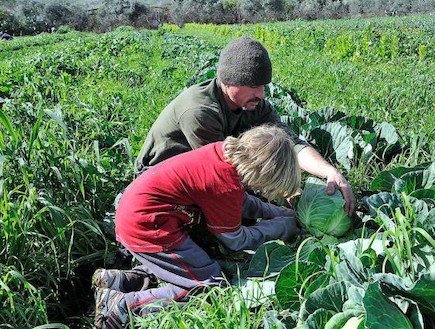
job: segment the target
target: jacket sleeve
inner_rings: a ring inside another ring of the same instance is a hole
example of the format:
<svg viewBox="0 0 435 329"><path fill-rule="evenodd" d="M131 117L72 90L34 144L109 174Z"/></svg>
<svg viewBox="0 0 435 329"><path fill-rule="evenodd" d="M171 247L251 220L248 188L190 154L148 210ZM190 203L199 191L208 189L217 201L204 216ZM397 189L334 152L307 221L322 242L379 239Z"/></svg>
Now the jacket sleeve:
<svg viewBox="0 0 435 329"><path fill-rule="evenodd" d="M246 192L244 200L242 207L242 217L248 219L259 219L257 218L268 219L283 216L294 217L295 213L293 209L277 206L267 202L264 202L258 198Z"/></svg>
<svg viewBox="0 0 435 329"><path fill-rule="evenodd" d="M272 240L280 239L284 241L290 240L291 238L299 233L299 229L297 225L296 218L291 216L289 217L278 217L267 220L263 220L253 226L241 226L237 231L229 233L223 233L215 234L218 240L222 242L227 248L233 251L238 251L247 249L251 250L255 250L265 242Z"/></svg>
<svg viewBox="0 0 435 329"><path fill-rule="evenodd" d="M223 125L219 116L205 109L201 109L190 109L185 111L180 117L178 122L181 130L187 141L192 149L195 149L213 142L222 141L225 139Z"/></svg>

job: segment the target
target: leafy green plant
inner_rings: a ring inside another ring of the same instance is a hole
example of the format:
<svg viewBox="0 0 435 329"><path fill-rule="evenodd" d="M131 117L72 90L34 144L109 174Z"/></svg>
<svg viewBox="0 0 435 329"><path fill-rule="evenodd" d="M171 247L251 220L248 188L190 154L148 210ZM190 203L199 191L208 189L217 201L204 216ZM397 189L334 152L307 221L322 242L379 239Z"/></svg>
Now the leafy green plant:
<svg viewBox="0 0 435 329"><path fill-rule="evenodd" d="M425 229L417 217L417 212L414 205L411 203L409 198L402 192L403 205L404 211L396 207L391 219L384 212L379 212L377 217L374 220L383 228L385 233L382 235L382 239L386 256L383 262L383 271L386 272L387 266L392 269L395 274L403 278L408 277L413 281L417 279L418 263L414 259L418 249L425 245L435 249L435 241ZM433 228L433 225L427 225L428 229Z"/></svg>
<svg viewBox="0 0 435 329"><path fill-rule="evenodd" d="M368 162L374 157L383 161L387 161L401 151L400 140L399 136L393 126L385 122L379 124L368 118L360 116L349 115L330 107L323 108L315 112L309 112L298 106L293 103L287 103L286 107L282 110L286 114L282 116L282 121L303 138L317 147L321 154L327 159L342 166L347 170L350 170L351 164L358 160L364 163Z"/></svg>

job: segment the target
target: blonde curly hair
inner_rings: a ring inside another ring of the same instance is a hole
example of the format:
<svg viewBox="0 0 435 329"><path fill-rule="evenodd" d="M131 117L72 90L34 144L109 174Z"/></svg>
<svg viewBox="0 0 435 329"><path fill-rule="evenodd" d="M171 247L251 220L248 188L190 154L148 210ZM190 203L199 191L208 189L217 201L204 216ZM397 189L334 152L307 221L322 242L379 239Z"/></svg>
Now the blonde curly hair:
<svg viewBox="0 0 435 329"><path fill-rule="evenodd" d="M227 161L234 165L244 187L260 194L269 200L275 200L294 195L298 190L300 186L301 177L293 140L289 134L281 127L270 125L261 125L246 131L237 138L233 137L227 137L223 143L224 155Z"/></svg>

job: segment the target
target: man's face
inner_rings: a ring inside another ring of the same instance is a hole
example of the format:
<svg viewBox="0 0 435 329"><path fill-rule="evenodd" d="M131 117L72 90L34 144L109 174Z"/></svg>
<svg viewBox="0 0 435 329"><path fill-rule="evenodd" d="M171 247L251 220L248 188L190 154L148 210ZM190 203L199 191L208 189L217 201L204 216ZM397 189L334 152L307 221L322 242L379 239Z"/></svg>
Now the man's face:
<svg viewBox="0 0 435 329"><path fill-rule="evenodd" d="M229 104L230 109L234 109L241 108L248 111L254 110L258 104L265 96L265 85L255 86L239 86L227 85L223 84L223 90Z"/></svg>

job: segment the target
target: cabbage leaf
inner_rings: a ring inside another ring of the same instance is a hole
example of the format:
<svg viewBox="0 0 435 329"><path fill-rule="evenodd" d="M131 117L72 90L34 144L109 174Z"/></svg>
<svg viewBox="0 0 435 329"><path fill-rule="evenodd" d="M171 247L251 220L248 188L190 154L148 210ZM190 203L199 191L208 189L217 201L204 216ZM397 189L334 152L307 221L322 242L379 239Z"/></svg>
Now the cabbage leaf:
<svg viewBox="0 0 435 329"><path fill-rule="evenodd" d="M297 214L300 221L308 230L316 236L322 236L325 234L339 237L343 235L349 230L352 225L352 221L344 210L345 201L341 194L337 189L333 195L326 194L326 183L319 179L314 177L309 177L306 182L304 190L297 205Z"/></svg>

